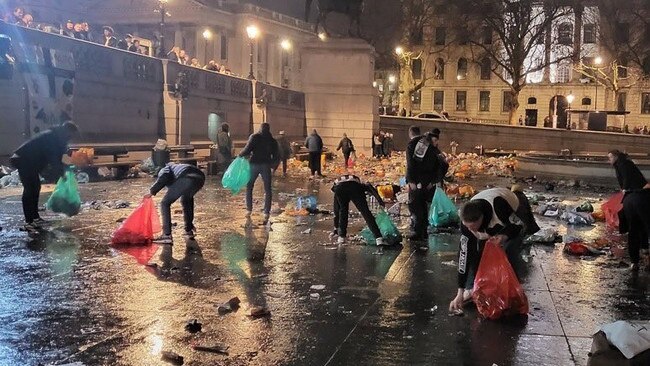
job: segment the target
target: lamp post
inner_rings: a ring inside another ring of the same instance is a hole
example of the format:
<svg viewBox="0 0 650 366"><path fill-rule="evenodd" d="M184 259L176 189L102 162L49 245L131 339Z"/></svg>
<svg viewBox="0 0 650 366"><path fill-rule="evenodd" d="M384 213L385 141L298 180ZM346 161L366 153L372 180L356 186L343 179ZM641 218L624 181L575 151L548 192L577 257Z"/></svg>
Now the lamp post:
<svg viewBox="0 0 650 366"><path fill-rule="evenodd" d="M250 57L249 68L250 66L249 74L248 78L251 80L255 80L253 65L254 59L254 42L257 37L259 33L259 32L258 28L254 25L249 25L246 29L247 34L249 39L250 51Z"/></svg>
<svg viewBox="0 0 650 366"><path fill-rule="evenodd" d="M280 45L282 49L282 55L281 60L282 58L281 67L281 86L285 88L288 88L288 80L286 80L286 75L285 66L288 66L289 53L292 47L292 44L290 40L286 39L285 39L281 41ZM285 65L285 59L286 60L286 64L288 65Z"/></svg>
<svg viewBox="0 0 650 366"><path fill-rule="evenodd" d="M595 76L595 91L594 110L596 111L598 110L597 106L598 98L598 74L599 70L598 66L602 64L603 60L601 56L597 56L594 60L594 64L598 67L596 67L597 71L594 76Z"/></svg>
<svg viewBox="0 0 650 366"><path fill-rule="evenodd" d="M160 30L160 36L159 57L163 58L166 57L166 53L164 41L165 22L165 18L167 14L166 5L167 7L168 0L158 0L158 10L161 15Z"/></svg>
<svg viewBox="0 0 650 366"><path fill-rule="evenodd" d="M207 65L208 63L208 43L209 41L212 37L212 32L209 30L211 29L205 29L202 35L205 41L204 58L204 65Z"/></svg>
<svg viewBox="0 0 650 366"><path fill-rule="evenodd" d="M571 109L571 105L575 98L575 96L571 93L566 97L568 104L568 108L566 112L567 114L567 129L570 129L571 123L570 125L571 119L571 112L570 114Z"/></svg>

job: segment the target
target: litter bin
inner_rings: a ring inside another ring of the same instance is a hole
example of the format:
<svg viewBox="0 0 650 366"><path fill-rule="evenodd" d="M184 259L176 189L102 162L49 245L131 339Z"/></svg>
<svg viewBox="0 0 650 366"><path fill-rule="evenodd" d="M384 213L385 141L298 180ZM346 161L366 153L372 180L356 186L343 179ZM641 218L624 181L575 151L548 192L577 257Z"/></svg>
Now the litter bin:
<svg viewBox="0 0 650 366"><path fill-rule="evenodd" d="M168 150L152 150L152 160L155 167L163 167L168 163L170 162L170 151Z"/></svg>

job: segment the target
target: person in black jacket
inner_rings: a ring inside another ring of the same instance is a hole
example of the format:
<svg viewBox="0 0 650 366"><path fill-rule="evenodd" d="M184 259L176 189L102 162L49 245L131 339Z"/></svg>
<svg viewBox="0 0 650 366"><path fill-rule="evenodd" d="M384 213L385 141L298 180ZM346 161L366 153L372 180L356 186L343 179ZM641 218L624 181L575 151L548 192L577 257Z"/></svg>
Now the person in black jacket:
<svg viewBox="0 0 650 366"><path fill-rule="evenodd" d="M159 172L157 180L150 189L150 194L155 195L165 187L168 187L167 192L161 202L161 210L163 225L163 230L162 235L154 240L155 243L164 244L170 244L173 242L171 229L172 224L171 219L171 205L180 198L183 209L185 229L185 236L192 240L194 239L195 226L193 225L194 215L194 197L203 186L205 182L205 176L203 172L195 166L186 164L169 163L162 169Z"/></svg>
<svg viewBox="0 0 650 366"><path fill-rule="evenodd" d="M434 133L422 135L420 128L416 126L412 126L409 130L409 135L411 139L407 146L406 155L406 181L409 188L409 200L408 205L411 216L411 232L408 238L413 241L426 241L427 237L428 217L428 206L432 201L435 191L435 185L441 182L445 174L441 175L441 162L440 151L435 145L439 136L439 130Z"/></svg>
<svg viewBox="0 0 650 366"><path fill-rule="evenodd" d="M65 165L61 160L62 155L67 153L69 141L78 133L78 126L70 121L37 135L23 144L16 150L11 158L12 165L17 168L23 187L22 201L25 220L25 230L30 231L36 230L43 222L38 213L38 204L41 187L40 175L49 165L55 178L64 177Z"/></svg>
<svg viewBox="0 0 650 366"><path fill-rule="evenodd" d="M346 240L349 214L349 205L352 201L363 217L372 233L375 237L378 246L386 245L376 221L368 206L366 199L366 193L369 193L376 198L377 202L383 207L384 203L376 189L370 183L362 183L358 177L353 175L345 175L335 180L332 190L334 193L334 228L333 235L338 236L337 240L339 244L344 244Z"/></svg>
<svg viewBox="0 0 650 366"><path fill-rule="evenodd" d="M623 204L623 211L619 213L620 221L620 232L628 232L628 249L632 264L631 269L636 272L639 268L639 263L641 259L641 249L646 265L646 270L650 270L650 262L648 256L648 242L650 231L650 185L634 162L624 153L618 150L613 150L608 153L609 162L614 166L620 187L624 193Z"/></svg>
<svg viewBox="0 0 650 366"><path fill-rule="evenodd" d="M344 166L347 167L349 162L350 157L351 155L355 150L354 146L352 142L348 137L347 134L344 133L342 138L337 148L337 151L341 150L343 154L344 158Z"/></svg>
<svg viewBox="0 0 650 366"><path fill-rule="evenodd" d="M502 188L492 188L481 192L474 196L461 210L461 236L459 250L457 283L458 289L456 296L451 302L449 308L450 312L461 310L464 302L471 298L471 289L473 285L473 277L478 269L484 246L488 239L494 238L504 247L511 263L518 258L523 238L524 225L516 215L520 203L516 195L508 189Z"/></svg>
<svg viewBox="0 0 650 366"><path fill-rule="evenodd" d="M278 162L280 157L277 141L272 136L269 123L263 122L259 132L251 135L246 146L239 155L239 157L246 157L250 156L251 172L251 179L247 187L246 197L247 217L251 216L253 208L253 189L257 177L261 175L264 184L265 196L264 215L265 213L264 223L268 222L270 215L272 200L272 170Z"/></svg>
<svg viewBox="0 0 650 366"><path fill-rule="evenodd" d="M322 139L318 133L315 128L307 138L305 142L305 146L309 152L309 165L311 172L311 176L315 177L316 173L320 177L322 177L321 157L323 150L324 145Z"/></svg>

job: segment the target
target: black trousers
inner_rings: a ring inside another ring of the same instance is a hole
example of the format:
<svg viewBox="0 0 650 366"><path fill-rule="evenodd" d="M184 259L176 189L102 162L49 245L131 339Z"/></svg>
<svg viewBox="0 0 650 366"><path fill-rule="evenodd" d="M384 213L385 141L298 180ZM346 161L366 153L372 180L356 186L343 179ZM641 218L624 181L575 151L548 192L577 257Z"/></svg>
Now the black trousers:
<svg viewBox="0 0 650 366"><path fill-rule="evenodd" d="M317 173L318 175L322 175L321 170L321 153L319 152L309 152L309 165L311 170L311 174L313 175Z"/></svg>
<svg viewBox="0 0 650 366"><path fill-rule="evenodd" d="M344 164L346 168L349 160L351 155L351 151L345 152L344 150L343 154L344 158Z"/></svg>
<svg viewBox="0 0 650 366"><path fill-rule="evenodd" d="M408 205L411 216L411 222L410 227L412 233L423 239L427 237L427 231L429 223L428 217L429 207L433 199L435 191L435 185L434 187L411 190L409 192L409 200Z"/></svg>
<svg viewBox="0 0 650 366"><path fill-rule="evenodd" d="M627 193L623 201L623 208L628 226L628 250L632 263L639 263L640 259L640 249L648 249L648 243L650 231L650 190L644 190L640 191Z"/></svg>
<svg viewBox="0 0 650 366"><path fill-rule="evenodd" d="M382 237L381 232L373 215L368 206L365 195L365 191L361 184L354 182L345 182L336 186L334 190L334 227L340 237L347 237L347 231L349 215L349 205L352 201L364 219L376 239Z"/></svg>
<svg viewBox="0 0 650 366"><path fill-rule="evenodd" d="M28 167L19 167L18 170L20 179L23 186L22 203L24 215L26 223L31 223L40 217L38 211L39 197L41 189L41 184L38 170Z"/></svg>

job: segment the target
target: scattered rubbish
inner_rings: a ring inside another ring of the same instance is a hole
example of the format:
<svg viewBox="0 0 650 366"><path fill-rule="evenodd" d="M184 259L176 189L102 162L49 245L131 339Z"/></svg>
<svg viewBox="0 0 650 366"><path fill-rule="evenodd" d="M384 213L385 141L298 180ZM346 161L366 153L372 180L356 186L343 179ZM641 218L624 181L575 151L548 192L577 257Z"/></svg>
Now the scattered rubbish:
<svg viewBox="0 0 650 366"><path fill-rule="evenodd" d="M158 139L155 145L154 146L153 150L158 151L163 151L168 149L168 143L166 140L162 139Z"/></svg>
<svg viewBox="0 0 650 366"><path fill-rule="evenodd" d="M268 274L264 273L262 274L258 274L251 277L251 278L256 279L267 277L268 277Z"/></svg>
<svg viewBox="0 0 650 366"><path fill-rule="evenodd" d="M562 238L557 231L551 228L545 228L530 236L526 238L525 242L530 243L552 244L553 243L560 242Z"/></svg>
<svg viewBox="0 0 650 366"><path fill-rule="evenodd" d="M456 267L459 265L453 260L449 261L444 261L440 263L443 265L452 267Z"/></svg>
<svg viewBox="0 0 650 366"><path fill-rule="evenodd" d="M458 309L453 311L448 314L450 316L455 316L460 317L464 315L464 313L462 309Z"/></svg>
<svg viewBox="0 0 650 366"><path fill-rule="evenodd" d="M650 334L650 322L646 320L644 321L618 321L602 326L594 336L590 356L589 365L646 365L650 364Z"/></svg>
<svg viewBox="0 0 650 366"><path fill-rule="evenodd" d="M6 175L1 178L0 179L0 187L4 188L21 186L22 185L17 169L16 171L12 171L9 175Z"/></svg>
<svg viewBox="0 0 650 366"><path fill-rule="evenodd" d="M426 313L427 312L431 314L435 314L437 312L438 308L437 304L436 306L432 307L433 308L426 309Z"/></svg>
<svg viewBox="0 0 650 366"><path fill-rule="evenodd" d="M233 297L227 302L220 305L219 305L217 310L219 314L223 315L239 309L241 301L238 297Z"/></svg>
<svg viewBox="0 0 650 366"><path fill-rule="evenodd" d="M162 351L161 354L161 360L175 365L183 365L184 363L184 357L174 352L168 351Z"/></svg>
<svg viewBox="0 0 650 366"><path fill-rule="evenodd" d="M86 148L82 147L77 150L72 152L70 156L70 160L71 164L77 167L85 167L92 164L94 159L95 151L94 153L94 148Z"/></svg>
<svg viewBox="0 0 650 366"><path fill-rule="evenodd" d="M311 292L310 297L312 300L316 300L320 299L320 294L318 293L312 293Z"/></svg>
<svg viewBox="0 0 650 366"><path fill-rule="evenodd" d="M595 223L594 219L590 213L582 212L569 211L565 211L560 218L564 221L572 225L591 225Z"/></svg>
<svg viewBox="0 0 650 366"><path fill-rule="evenodd" d="M312 234L312 229L310 228L307 229L301 232L301 234Z"/></svg>
<svg viewBox="0 0 650 366"><path fill-rule="evenodd" d="M396 203L389 208L388 207L387 213L392 216L399 217L401 214L401 205L400 203Z"/></svg>
<svg viewBox="0 0 650 366"><path fill-rule="evenodd" d="M3 177L11 174L13 170L12 168L2 165L0 167L0 177Z"/></svg>
<svg viewBox="0 0 650 366"><path fill-rule="evenodd" d="M201 332L202 328L202 324L197 321L199 320L195 319L186 324L185 326L185 330L192 334L196 333Z"/></svg>
<svg viewBox="0 0 650 366"><path fill-rule="evenodd" d="M121 209L130 207L130 203L126 201L122 200L115 200L111 201L107 200L105 201L92 201L86 202L82 205L82 209L91 210L89 209L96 210L101 210L106 208L111 209Z"/></svg>
<svg viewBox="0 0 650 366"><path fill-rule="evenodd" d="M255 306L250 309L250 316L254 318L266 317L271 315L271 314L270 310L265 307L259 306Z"/></svg>
<svg viewBox="0 0 650 366"><path fill-rule="evenodd" d="M552 183L546 183L544 187L545 187L545 190L549 192L554 191L555 187L556 186Z"/></svg>
<svg viewBox="0 0 650 366"><path fill-rule="evenodd" d="M588 245L581 241L572 241L565 244L564 248L564 252L573 255L579 256L598 255L604 254L603 252L593 247Z"/></svg>
<svg viewBox="0 0 650 366"><path fill-rule="evenodd" d="M224 355L228 355L228 349L229 347L222 345L205 346L197 345L196 345L192 348L196 351L197 351L220 354Z"/></svg>
<svg viewBox="0 0 650 366"><path fill-rule="evenodd" d="M456 224L460 221L458 214L458 210L454 204L440 187L436 187L435 193L433 199L430 209L429 216L429 224L434 227L447 227Z"/></svg>
<svg viewBox="0 0 650 366"><path fill-rule="evenodd" d="M112 235L112 245L126 245L124 244L137 245L148 244L152 242L154 234L161 230L159 217L151 197L145 197L141 203Z"/></svg>
<svg viewBox="0 0 650 366"><path fill-rule="evenodd" d="M110 169L106 167L99 167L97 171L98 175L104 178L109 177L113 174L112 173Z"/></svg>
<svg viewBox="0 0 650 366"><path fill-rule="evenodd" d="M607 225L608 226L614 229L619 229L619 213L623 208L622 201L624 196L622 192L618 192L609 199L604 203L602 204L601 208L604 213Z"/></svg>
<svg viewBox="0 0 650 366"><path fill-rule="evenodd" d="M80 184L84 184L89 183L90 179L90 178L88 174L84 172L78 172L76 176L77 182Z"/></svg>
<svg viewBox="0 0 650 366"><path fill-rule="evenodd" d="M321 291L325 289L327 287L324 285L312 285L310 288L310 290L319 291Z"/></svg>
<svg viewBox="0 0 650 366"><path fill-rule="evenodd" d="M594 212L594 209L591 203L587 202L584 202L578 207L576 209L577 212L583 212L590 213Z"/></svg>

